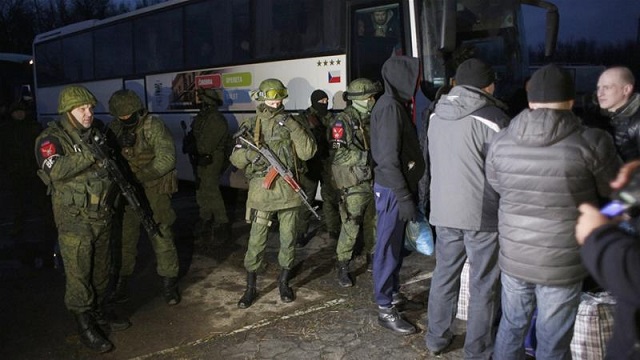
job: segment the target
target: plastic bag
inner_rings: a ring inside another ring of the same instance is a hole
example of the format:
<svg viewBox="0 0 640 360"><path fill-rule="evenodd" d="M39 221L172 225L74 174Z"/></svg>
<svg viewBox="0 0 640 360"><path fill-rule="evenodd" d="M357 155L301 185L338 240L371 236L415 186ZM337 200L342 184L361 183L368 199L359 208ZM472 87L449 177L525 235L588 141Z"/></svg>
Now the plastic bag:
<svg viewBox="0 0 640 360"><path fill-rule="evenodd" d="M418 210L418 216L417 221L412 221L408 222L405 228L404 247L410 251L416 251L424 255L431 256L434 252L434 244L432 228L426 218L425 214L420 210Z"/></svg>

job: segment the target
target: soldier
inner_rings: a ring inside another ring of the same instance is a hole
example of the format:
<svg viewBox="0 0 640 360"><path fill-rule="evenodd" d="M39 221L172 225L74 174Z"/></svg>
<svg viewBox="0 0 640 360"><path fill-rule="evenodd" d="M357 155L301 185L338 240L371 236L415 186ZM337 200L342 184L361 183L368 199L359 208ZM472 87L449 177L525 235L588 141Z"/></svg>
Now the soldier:
<svg viewBox="0 0 640 360"><path fill-rule="evenodd" d="M81 342L89 348L100 353L110 351L113 347L98 325L106 326L112 331L124 330L131 325L128 320L116 318L104 305L104 297L108 286L110 261L109 238L113 210L112 201L115 189L99 159L92 155L85 144L97 130L94 124L93 109L97 102L93 94L82 86L72 85L62 89L59 98L58 112L62 115L58 121L49 123L47 128L36 139L36 159L40 168L38 174L48 187L51 195L61 254L65 264L65 306L75 315Z"/></svg>
<svg viewBox="0 0 640 360"><path fill-rule="evenodd" d="M317 191L318 181L321 185L321 193L323 201L323 218L326 230L332 239L337 239L340 229L340 216L338 210L338 196L331 177L329 158L329 145L327 141L326 131L332 120L332 115L328 110L328 95L322 90L317 89L311 95L311 106L296 117L313 135L317 145L316 155L306 162L307 173L300 179L304 189L310 200L314 199ZM314 234L309 231L309 222L312 215L308 208L301 207L298 222L298 244L304 246Z"/></svg>
<svg viewBox="0 0 640 360"><path fill-rule="evenodd" d="M357 236L362 225L364 245L363 251L366 255L367 265L371 265L371 255L374 249L375 241L375 220L376 216L373 198L372 184L373 180L370 153L370 113L375 103L374 95L381 91L381 85L365 78L359 78L350 83L345 94L347 100L351 100L351 104L346 107L343 112L337 115L330 127L329 142L331 146L331 168L333 177L340 196L340 210L342 225L336 249L337 257L338 280L340 287L353 287L353 282L349 273L349 266Z"/></svg>
<svg viewBox="0 0 640 360"><path fill-rule="evenodd" d="M197 161L196 198L199 208L200 219L197 231L200 236L213 232L213 236L224 242L230 238L231 229L224 202L219 186L219 180L225 161L225 148L229 139L228 132L228 125L226 120L217 108L222 105L222 101L217 93L212 89L202 89L197 90L201 105L201 110L195 118L191 126L195 139L197 150Z"/></svg>
<svg viewBox="0 0 640 360"><path fill-rule="evenodd" d="M280 248L278 259L281 267L281 272L278 280L280 296L283 302L294 301L294 292L289 286L290 271L294 263L296 226L301 199L284 180L281 176L277 176L269 188L263 187L270 165L260 153L239 143L235 147L230 159L233 165L244 170L249 182L249 189L247 203L247 221L252 223L244 265L247 272L247 288L237 306L242 309L249 307L257 297L256 282L256 272L261 266L272 216L276 215L279 222ZM245 128L258 146L267 146L287 168L293 171L302 170L302 162L311 158L316 151L316 144L311 134L296 120L285 113L282 102L288 95L286 87L278 79L266 79L260 83L258 90L252 92L252 98L260 102L256 110L256 116L244 120L239 127ZM294 174L298 179L302 174Z"/></svg>
<svg viewBox="0 0 640 360"><path fill-rule="evenodd" d="M129 166L137 184L143 188L155 222L159 225L160 234L150 239L156 256L157 264L157 272L162 278L162 295L168 305L178 304L181 300L178 288L178 276L179 266L172 228L176 215L171 206L171 197L177 190L176 153L172 136L162 120L148 114L137 94L130 90L118 90L109 99L109 112L116 117L108 126L117 140L118 150ZM129 299L127 289L129 279L133 273L136 260L138 240L140 236L140 221L129 205L125 205L122 221L121 244L121 264L113 298L114 302L125 302Z"/></svg>

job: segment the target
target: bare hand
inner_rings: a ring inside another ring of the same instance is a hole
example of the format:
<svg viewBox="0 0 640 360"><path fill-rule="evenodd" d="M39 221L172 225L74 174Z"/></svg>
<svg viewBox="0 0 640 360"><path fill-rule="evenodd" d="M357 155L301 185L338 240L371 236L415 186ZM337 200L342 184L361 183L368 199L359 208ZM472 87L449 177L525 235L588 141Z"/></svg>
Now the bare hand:
<svg viewBox="0 0 640 360"><path fill-rule="evenodd" d="M575 229L576 239L579 245L583 245L587 237L597 228L603 225L608 224L613 222L605 216L600 213L599 209L588 203L583 203L578 208L581 213L577 221Z"/></svg>
<svg viewBox="0 0 640 360"><path fill-rule="evenodd" d="M618 190L625 186L629 182L631 178L633 173L640 167L640 160L636 160L627 163L621 167L619 172L617 176L610 184L613 190Z"/></svg>

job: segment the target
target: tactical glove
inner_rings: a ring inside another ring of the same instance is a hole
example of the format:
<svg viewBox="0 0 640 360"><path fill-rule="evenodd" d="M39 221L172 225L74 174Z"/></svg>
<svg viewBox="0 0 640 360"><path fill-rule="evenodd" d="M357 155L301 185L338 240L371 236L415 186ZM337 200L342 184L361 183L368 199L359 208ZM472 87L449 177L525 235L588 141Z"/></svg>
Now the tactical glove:
<svg viewBox="0 0 640 360"><path fill-rule="evenodd" d="M417 218L418 212L417 214L417 209L416 205L411 196L409 196L402 199L398 199L398 204L399 208L398 213L398 218L402 221L415 221Z"/></svg>
<svg viewBox="0 0 640 360"><path fill-rule="evenodd" d="M123 132L118 138L118 143L120 147L125 148L132 147L135 145L136 141L136 134L132 132Z"/></svg>

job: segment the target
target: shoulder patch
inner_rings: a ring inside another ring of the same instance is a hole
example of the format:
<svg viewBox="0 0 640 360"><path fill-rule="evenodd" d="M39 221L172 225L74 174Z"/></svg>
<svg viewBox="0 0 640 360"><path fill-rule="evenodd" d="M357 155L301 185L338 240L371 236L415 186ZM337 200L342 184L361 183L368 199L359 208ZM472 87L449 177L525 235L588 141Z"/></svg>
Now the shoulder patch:
<svg viewBox="0 0 640 360"><path fill-rule="evenodd" d="M338 120L334 124L331 131L333 140L339 140L343 139L344 135L344 125L342 121Z"/></svg>
<svg viewBox="0 0 640 360"><path fill-rule="evenodd" d="M40 149L39 147L41 157L45 159L57 154L58 150L55 144L49 140L44 140L40 145Z"/></svg>

